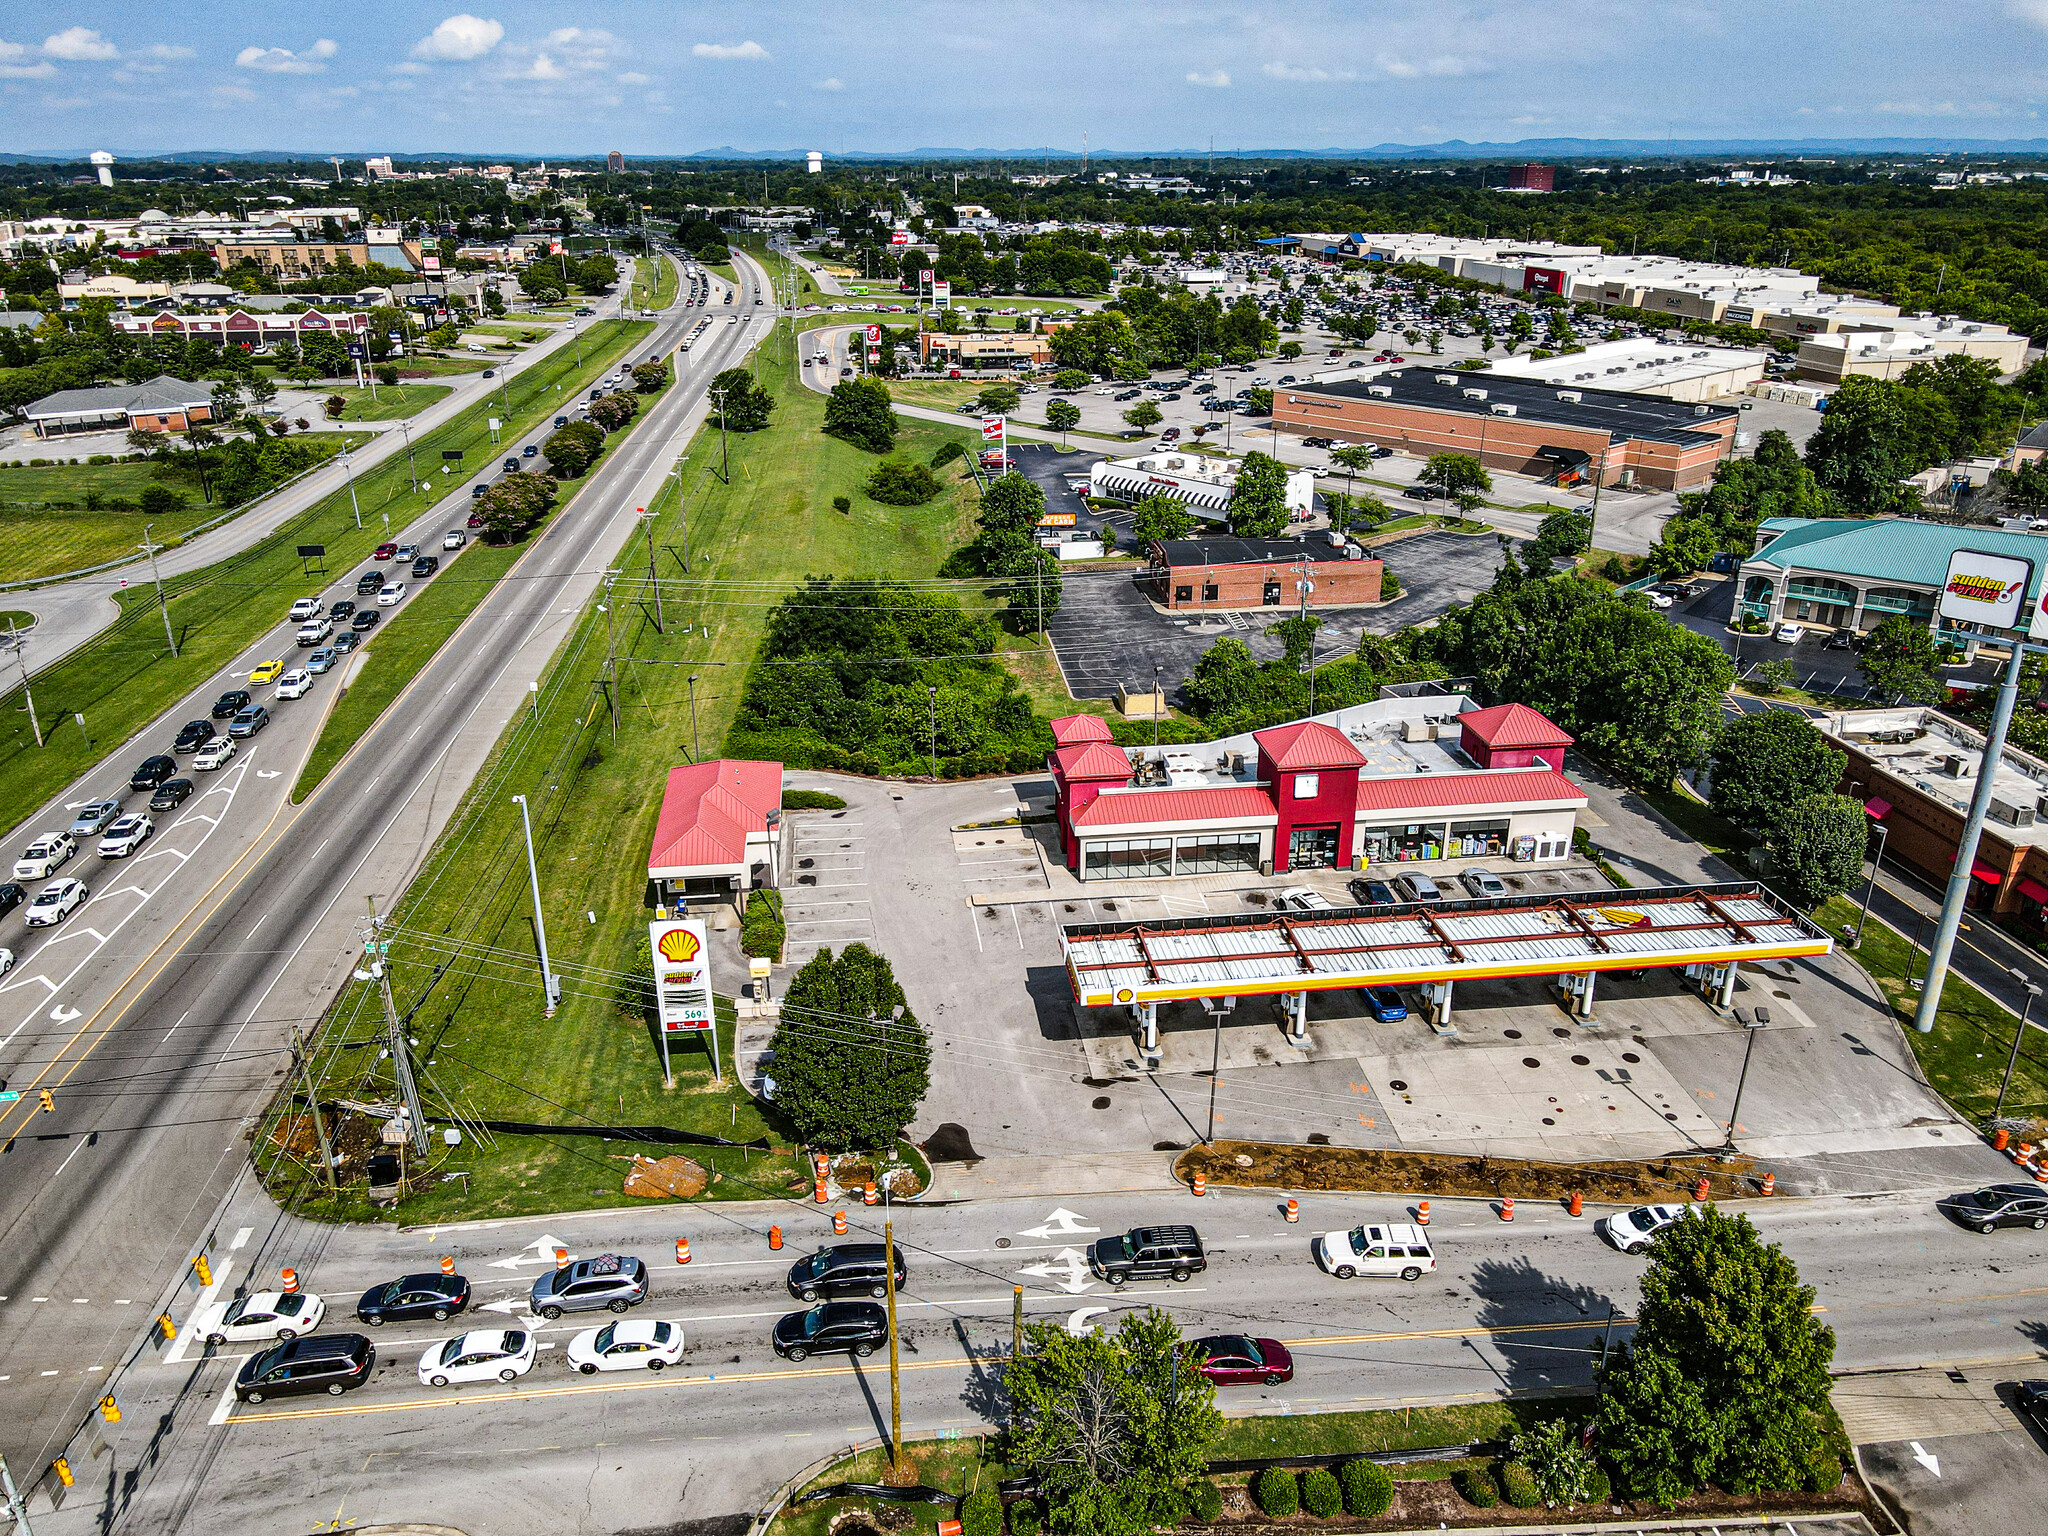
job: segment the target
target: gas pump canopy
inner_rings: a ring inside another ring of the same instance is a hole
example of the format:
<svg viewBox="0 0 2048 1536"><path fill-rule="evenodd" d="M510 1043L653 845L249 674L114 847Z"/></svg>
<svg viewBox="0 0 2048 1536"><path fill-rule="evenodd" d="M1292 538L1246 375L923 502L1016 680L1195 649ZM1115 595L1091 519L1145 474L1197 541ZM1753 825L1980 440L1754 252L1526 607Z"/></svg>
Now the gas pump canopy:
<svg viewBox="0 0 2048 1536"><path fill-rule="evenodd" d="M1172 1001L1493 978L1728 964L1827 954L1832 939L1758 883L1725 883L1596 893L1533 895L1479 900L1161 920L1155 923L1063 925L1062 944L1075 1000L1086 1007L1149 1005Z"/></svg>

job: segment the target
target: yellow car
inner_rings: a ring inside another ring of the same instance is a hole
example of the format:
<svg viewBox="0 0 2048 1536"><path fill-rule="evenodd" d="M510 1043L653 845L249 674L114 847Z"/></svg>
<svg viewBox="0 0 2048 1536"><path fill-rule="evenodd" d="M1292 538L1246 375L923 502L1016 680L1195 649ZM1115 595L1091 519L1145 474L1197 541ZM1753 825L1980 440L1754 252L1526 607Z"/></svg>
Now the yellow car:
<svg viewBox="0 0 2048 1536"><path fill-rule="evenodd" d="M286 663L282 658L264 661L251 671L248 677L248 682L253 685L270 683L277 679L286 669Z"/></svg>

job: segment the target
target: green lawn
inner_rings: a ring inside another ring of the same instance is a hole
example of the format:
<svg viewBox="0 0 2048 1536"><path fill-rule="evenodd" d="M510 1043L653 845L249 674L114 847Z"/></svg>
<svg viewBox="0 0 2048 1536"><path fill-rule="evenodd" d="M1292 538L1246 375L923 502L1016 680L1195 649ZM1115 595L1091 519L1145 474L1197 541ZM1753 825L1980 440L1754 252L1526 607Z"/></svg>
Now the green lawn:
<svg viewBox="0 0 2048 1536"><path fill-rule="evenodd" d="M675 300L680 280L679 270L674 262L656 254L636 260L636 276L629 293L629 302L640 309L663 309Z"/></svg>
<svg viewBox="0 0 2048 1536"><path fill-rule="evenodd" d="M287 601L308 588L294 547L301 543L324 543L330 570L345 571L386 535L382 513L406 521L439 498L439 476L424 494L413 494L405 453L354 478L364 526L356 528L348 488L339 489L239 556L165 582L181 655L168 655L152 588L132 587L116 596L123 613L105 632L34 678L35 705L44 720L83 712L93 742L89 746L77 731L58 732L42 750L35 746L25 714L10 695L0 698L0 718L12 718L12 730L0 724L0 802L24 810L39 804L129 739L140 726L239 653L254 637L281 621ZM573 353L548 357L510 382L511 414L516 429L553 414L651 329L648 324L611 322L599 329L579 370ZM415 457L423 467L438 464L442 450L465 450L476 460L491 450L486 418L503 406L483 401L415 440Z"/></svg>
<svg viewBox="0 0 2048 1536"><path fill-rule="evenodd" d="M344 387L327 390L328 395L339 395L347 402L340 419L345 422L362 422L392 420L412 417L452 392L452 386L414 382L395 385L377 385L374 396L369 388Z"/></svg>
<svg viewBox="0 0 2048 1536"><path fill-rule="evenodd" d="M413 354L395 361L402 374L422 373L432 376L474 373L488 367L498 366L504 359L495 359L488 355L462 354L443 356Z"/></svg>
<svg viewBox="0 0 2048 1536"><path fill-rule="evenodd" d="M674 1090L662 1088L656 1048L642 1020L618 1004L618 974L646 967L645 858L669 767L720 750L775 592L812 574L929 577L969 534L972 484L955 469L939 502L904 510L870 503L858 489L876 459L820 433L823 400L796 383L786 333L755 364L779 402L770 430L730 436L731 484L717 479L718 433L701 433L653 507L666 634L656 630L642 537L625 553L613 611L620 676L616 741L604 680L608 617L587 610L541 688L539 717L515 721L399 907L400 934L391 956L402 1008L413 1008L440 1088L486 1116L557 1123L664 1124L743 1140L775 1132L756 1104L730 1082L716 1086L698 1048L681 1046ZM617 1205L623 1149L586 1138L503 1137L496 1151L471 1143L437 1155L439 1171L472 1174L408 1202L397 1214L407 1222ZM804 1174L779 1138L776 1152L692 1151L722 1176L713 1197L758 1198L807 1190ZM563 1005L550 1026L540 1021L532 927L525 850L513 793L528 793L552 959L567 980ZM372 1054L351 1047L377 1026L360 987L351 987L324 1028L318 1060L337 1090L379 1070ZM918 421L902 433L899 449L922 459L964 430ZM687 503L694 579L682 579L678 484ZM734 603L725 583L751 583L750 601ZM729 996L742 978L720 973L713 984ZM843 493L854 503L846 515L830 506ZM312 1202L310 1212L358 1215Z"/></svg>

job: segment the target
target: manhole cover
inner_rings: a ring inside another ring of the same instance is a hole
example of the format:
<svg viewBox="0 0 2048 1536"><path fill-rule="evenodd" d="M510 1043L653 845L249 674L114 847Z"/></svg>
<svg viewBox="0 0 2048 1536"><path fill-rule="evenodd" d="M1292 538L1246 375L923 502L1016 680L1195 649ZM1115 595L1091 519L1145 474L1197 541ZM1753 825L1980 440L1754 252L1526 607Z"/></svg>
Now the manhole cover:
<svg viewBox="0 0 2048 1536"><path fill-rule="evenodd" d="M1641 1060L1640 1056L1633 1052L1622 1052L1621 1059L1625 1062L1631 1064L1639 1064Z"/></svg>
<svg viewBox="0 0 2048 1536"><path fill-rule="evenodd" d="M1528 1068L1535 1069L1540 1067L1541 1063L1538 1058L1530 1057L1526 1057L1521 1060L1523 1065Z"/></svg>
<svg viewBox="0 0 2048 1536"><path fill-rule="evenodd" d="M1006 1249L1011 1246L1012 1240L1007 1237L1000 1237L995 1240L994 1246L1000 1249Z"/></svg>
<svg viewBox="0 0 2048 1536"><path fill-rule="evenodd" d="M1583 1066L1590 1066L1590 1058L1581 1054L1576 1054L1571 1057L1572 1064Z"/></svg>
<svg viewBox="0 0 2048 1536"><path fill-rule="evenodd" d="M1522 1032L1515 1029L1508 1029L1503 1031L1505 1038L1518 1040L1522 1038Z"/></svg>
<svg viewBox="0 0 2048 1536"><path fill-rule="evenodd" d="M1408 1086L1406 1082L1402 1080L1391 1080L1388 1085L1391 1090L1398 1092L1406 1090Z"/></svg>
<svg viewBox="0 0 2048 1536"><path fill-rule="evenodd" d="M1092 1101L1092 1109L1101 1110L1111 1107L1112 1099L1108 1096L1097 1096Z"/></svg>
<svg viewBox="0 0 2048 1536"><path fill-rule="evenodd" d="M1674 1122L1680 1117L1674 1112L1666 1112L1664 1117L1668 1120Z"/></svg>

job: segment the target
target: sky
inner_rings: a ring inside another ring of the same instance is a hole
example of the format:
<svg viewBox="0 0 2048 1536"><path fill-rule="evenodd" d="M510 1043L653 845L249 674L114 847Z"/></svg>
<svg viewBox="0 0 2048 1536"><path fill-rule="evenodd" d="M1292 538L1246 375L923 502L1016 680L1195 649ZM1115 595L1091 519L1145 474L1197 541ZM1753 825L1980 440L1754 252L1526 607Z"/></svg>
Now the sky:
<svg viewBox="0 0 2048 1536"><path fill-rule="evenodd" d="M1266 5L1190 0L1037 0L1011 7L954 0L725 4L510 0L465 11L373 0L304 10L232 0L182 7L101 0L90 8L15 0L0 9L0 151L130 154L184 149L658 155L719 148L880 152L941 147L1094 150L1308 148L1564 137L1623 139L1912 137L2027 139L2048 136L2048 0L1298 0Z"/></svg>

